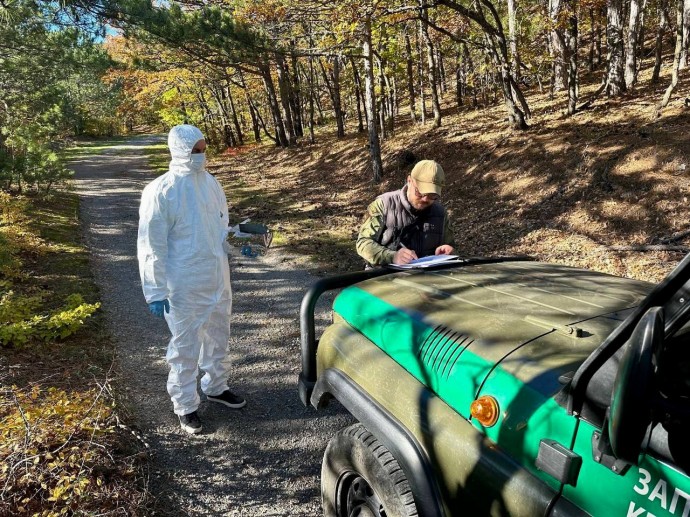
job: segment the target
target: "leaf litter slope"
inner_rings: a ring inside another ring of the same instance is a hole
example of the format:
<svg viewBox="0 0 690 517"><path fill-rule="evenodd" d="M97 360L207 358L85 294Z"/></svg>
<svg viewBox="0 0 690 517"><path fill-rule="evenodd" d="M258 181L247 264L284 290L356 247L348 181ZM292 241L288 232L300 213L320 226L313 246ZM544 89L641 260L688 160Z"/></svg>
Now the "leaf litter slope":
<svg viewBox="0 0 690 517"><path fill-rule="evenodd" d="M413 125L402 108L395 135L383 142L384 178L380 185L373 184L368 163L367 136L351 124L345 138L337 139L326 127L321 130L314 145L303 143L295 149L283 150L268 146L256 146L214 162L218 177L227 185L235 216L266 222L278 231L277 243L315 258L321 271L361 270L362 263L354 251L354 242L368 203L380 193L401 187L412 166L406 156L411 152L418 159L435 159L444 166L448 182L442 198L452 217L459 253L464 256L527 254L539 259L655 282L660 280L684 256L684 252L660 250L640 252L614 250L614 246L670 244L664 239L689 228L690 150L687 134L690 127L690 117L678 93L660 119L651 120L652 109L662 94L669 77L662 76L659 86L649 87L649 71L642 71L637 91L619 99L599 98L590 109L566 118L566 93L558 93L552 101L547 93L531 92L528 99L533 111L530 130L519 132L508 129L502 105L456 108L449 100L444 104L442 128ZM580 89L583 101L597 87L598 74ZM678 247L690 244L687 237L670 242ZM686 92L688 80L684 78L675 92Z"/></svg>

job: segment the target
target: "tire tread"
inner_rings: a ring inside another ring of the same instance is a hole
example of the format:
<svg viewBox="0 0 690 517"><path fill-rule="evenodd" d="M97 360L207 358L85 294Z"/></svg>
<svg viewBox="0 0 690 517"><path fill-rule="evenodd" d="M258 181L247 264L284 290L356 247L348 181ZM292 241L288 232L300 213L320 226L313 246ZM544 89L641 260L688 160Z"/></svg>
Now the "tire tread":
<svg viewBox="0 0 690 517"><path fill-rule="evenodd" d="M405 517L416 517L418 514L411 487L399 463L383 444L360 423L358 423L341 430L335 435L334 440L337 440L339 435L345 437L349 437L362 443L376 459L389 477L390 477L398 496L403 503L406 510Z"/></svg>

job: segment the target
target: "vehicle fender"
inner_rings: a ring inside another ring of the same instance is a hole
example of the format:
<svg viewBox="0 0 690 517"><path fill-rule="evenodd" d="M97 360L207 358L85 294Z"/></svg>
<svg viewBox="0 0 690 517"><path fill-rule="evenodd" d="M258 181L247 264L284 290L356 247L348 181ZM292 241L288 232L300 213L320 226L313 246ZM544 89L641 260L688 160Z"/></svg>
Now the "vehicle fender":
<svg viewBox="0 0 690 517"><path fill-rule="evenodd" d="M336 368L329 368L322 373L315 385L311 398L311 404L318 409L324 407L330 398L335 398L381 442L394 456L403 470L412 489L420 517L444 517L441 501L441 494L429 459L416 438L392 415L346 374Z"/></svg>

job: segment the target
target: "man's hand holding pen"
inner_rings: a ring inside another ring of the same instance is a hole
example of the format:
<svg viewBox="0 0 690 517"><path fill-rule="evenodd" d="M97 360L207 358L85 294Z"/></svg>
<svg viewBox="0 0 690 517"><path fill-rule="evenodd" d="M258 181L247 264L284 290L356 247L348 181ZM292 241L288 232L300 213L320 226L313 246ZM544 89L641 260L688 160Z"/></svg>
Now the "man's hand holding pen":
<svg viewBox="0 0 690 517"><path fill-rule="evenodd" d="M414 260L418 258L415 251L408 248L402 243L400 242L398 252L397 250L393 259L393 264L397 264L401 265L403 264L407 264Z"/></svg>

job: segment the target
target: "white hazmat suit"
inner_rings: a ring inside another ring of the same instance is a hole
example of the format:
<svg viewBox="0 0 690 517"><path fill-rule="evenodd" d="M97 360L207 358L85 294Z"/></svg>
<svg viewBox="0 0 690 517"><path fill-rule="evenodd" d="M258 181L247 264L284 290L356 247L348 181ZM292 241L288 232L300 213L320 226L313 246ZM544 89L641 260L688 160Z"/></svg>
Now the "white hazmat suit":
<svg viewBox="0 0 690 517"><path fill-rule="evenodd" d="M168 172L148 184L142 194L138 235L138 261L143 290L147 303L169 299L170 311L165 317L172 335L165 358L170 368L167 387L176 415L187 415L197 410L200 400L196 386L198 367L206 373L201 380L201 389L207 395L216 396L228 389L229 366L228 347L232 298L228 258L223 246L228 230L228 213L226 197L218 181L205 170L205 154L191 154L196 143L204 137L199 129L190 125L179 125L170 130L168 144L172 157Z"/></svg>

